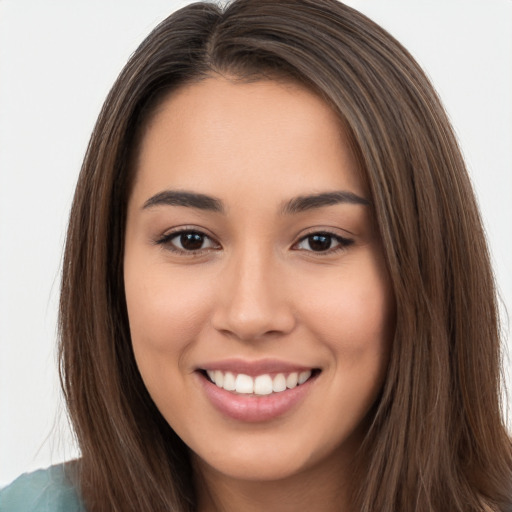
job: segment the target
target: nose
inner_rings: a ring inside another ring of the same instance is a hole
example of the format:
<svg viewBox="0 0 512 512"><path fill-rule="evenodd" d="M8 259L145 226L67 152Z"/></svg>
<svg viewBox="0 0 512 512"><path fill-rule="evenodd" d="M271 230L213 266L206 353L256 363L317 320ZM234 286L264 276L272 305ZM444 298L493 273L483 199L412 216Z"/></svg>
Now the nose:
<svg viewBox="0 0 512 512"><path fill-rule="evenodd" d="M250 341L287 334L295 328L296 320L292 306L293 298L288 295L284 283L283 275L278 264L269 257L259 253L247 251L245 255L234 258L232 262L226 266L219 278L221 285L212 320L214 328L226 335L245 341Z"/></svg>

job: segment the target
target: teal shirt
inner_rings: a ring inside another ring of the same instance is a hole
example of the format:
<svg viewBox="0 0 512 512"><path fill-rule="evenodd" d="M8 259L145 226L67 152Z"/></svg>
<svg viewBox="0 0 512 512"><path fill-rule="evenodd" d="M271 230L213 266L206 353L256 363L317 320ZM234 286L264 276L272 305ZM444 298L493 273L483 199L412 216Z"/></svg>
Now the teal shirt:
<svg viewBox="0 0 512 512"><path fill-rule="evenodd" d="M64 465L60 464L46 469L22 475L9 485L0 491L0 512L85 512L85 508L78 495L77 491L64 472Z"/></svg>

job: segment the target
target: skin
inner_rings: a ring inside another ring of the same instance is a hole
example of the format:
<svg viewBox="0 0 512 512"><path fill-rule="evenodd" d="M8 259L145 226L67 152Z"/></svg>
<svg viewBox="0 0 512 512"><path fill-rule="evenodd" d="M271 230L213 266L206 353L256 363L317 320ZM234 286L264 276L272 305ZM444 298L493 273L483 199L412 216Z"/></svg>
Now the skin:
<svg viewBox="0 0 512 512"><path fill-rule="evenodd" d="M296 84L271 81L244 83L215 76L180 89L165 100L147 126L138 157L136 178L128 207L124 268L127 306L134 351L140 373L160 412L190 448L197 473L200 510L338 511L347 505L354 457L366 431L368 415L382 388L393 330L394 300L369 205L344 202L283 214L283 205L296 197L341 190L370 199L340 122L328 106L314 94ZM322 370L297 406L270 421L248 423L224 416L213 406L205 394L197 370L206 363L235 357L249 361L271 358ZM147 205L147 200L168 189L209 195L222 202L223 212L170 204ZM204 233L199 252L179 250L180 236L162 238L179 229ZM328 250L312 250L311 233L333 233Z"/></svg>

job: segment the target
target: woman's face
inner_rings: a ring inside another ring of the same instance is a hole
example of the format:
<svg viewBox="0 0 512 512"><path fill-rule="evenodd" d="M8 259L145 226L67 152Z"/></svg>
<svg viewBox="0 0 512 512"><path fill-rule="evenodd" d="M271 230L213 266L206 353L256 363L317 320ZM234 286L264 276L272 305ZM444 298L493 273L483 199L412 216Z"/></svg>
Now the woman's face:
<svg viewBox="0 0 512 512"><path fill-rule="evenodd" d="M135 358L146 387L163 416L194 453L198 467L236 478L264 480L283 478L314 468L333 468L333 461L350 460L366 428L364 421L383 384L393 326L394 301L379 241L372 219L368 194L360 178L355 160L336 115L316 96L297 85L267 81L235 83L225 79L210 78L178 90L163 103L146 130L138 157L136 178L128 209L124 267L127 306Z"/></svg>

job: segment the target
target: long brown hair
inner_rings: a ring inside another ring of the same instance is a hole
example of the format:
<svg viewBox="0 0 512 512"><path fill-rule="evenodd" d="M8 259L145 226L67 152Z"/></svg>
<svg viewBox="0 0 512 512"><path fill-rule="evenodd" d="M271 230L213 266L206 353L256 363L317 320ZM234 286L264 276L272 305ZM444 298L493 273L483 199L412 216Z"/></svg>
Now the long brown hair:
<svg viewBox="0 0 512 512"><path fill-rule="evenodd" d="M459 148L446 115L432 86L410 54L391 36L365 16L335 0L236 0L224 8L204 3L192 4L169 16L144 41L126 65L107 98L91 138L79 179L71 214L64 261L60 310L61 381L81 452L76 478L89 511L194 511L195 493L188 449L161 416L143 384L132 353L123 286L123 250L127 201L133 176L133 162L144 127L159 101L178 87L219 72L245 81L265 77L284 77L301 82L328 102L347 128L368 184L396 299L396 328L387 378L362 450L365 464L353 496L354 509L366 512L512 511L512 448L500 412L500 344L494 282L481 220Z"/></svg>

